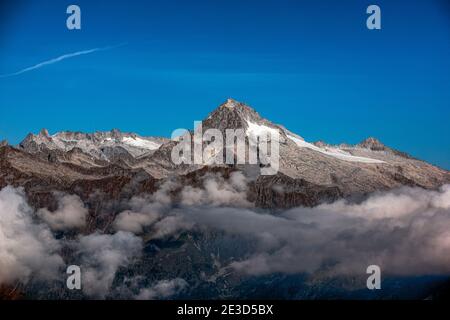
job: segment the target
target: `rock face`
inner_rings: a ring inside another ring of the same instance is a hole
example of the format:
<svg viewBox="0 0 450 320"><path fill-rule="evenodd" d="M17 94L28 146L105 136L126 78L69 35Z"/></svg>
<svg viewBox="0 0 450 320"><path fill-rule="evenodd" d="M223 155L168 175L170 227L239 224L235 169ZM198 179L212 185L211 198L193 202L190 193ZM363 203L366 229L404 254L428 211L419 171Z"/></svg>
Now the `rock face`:
<svg viewBox="0 0 450 320"><path fill-rule="evenodd" d="M286 208L296 206L313 206L325 201L331 201L343 197L362 196L378 190L385 190L405 185L434 189L450 181L450 173L386 146L374 138L369 138L356 145L344 145L335 146L320 142L315 144L306 142L302 137L261 117L254 109L231 98L216 109L202 122L203 132L213 127L224 133L228 129L243 129L247 137L255 132L278 130L280 137L280 166L277 174L270 176L255 175L251 166L233 165L175 165L171 159L171 151L179 142L162 138L144 137L131 133L123 133L117 130L90 134L75 132L62 132L51 135L44 129L38 135L29 134L16 148L3 144L0 149L0 188L8 185L23 186L38 207L44 205L51 191L59 190L78 194L87 200L92 192L100 191L104 198L117 199L141 192L154 192L156 184L173 177L197 177L192 172L207 172L213 170L241 170L247 175L252 172L249 197L257 206L268 208ZM194 178L189 178L184 182L195 184Z"/></svg>

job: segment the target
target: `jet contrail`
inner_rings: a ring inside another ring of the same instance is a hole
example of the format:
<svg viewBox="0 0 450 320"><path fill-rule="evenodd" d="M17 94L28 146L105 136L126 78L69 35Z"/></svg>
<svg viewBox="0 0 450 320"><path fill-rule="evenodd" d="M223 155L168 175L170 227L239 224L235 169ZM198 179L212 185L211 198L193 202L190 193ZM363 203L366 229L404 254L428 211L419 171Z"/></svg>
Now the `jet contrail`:
<svg viewBox="0 0 450 320"><path fill-rule="evenodd" d="M125 44L120 44L118 45L105 47L101 48L97 48L86 50L76 52L62 55L56 58L51 59L37 64L33 66L29 67L13 73L0 75L0 78L2 78L14 76L22 74L33 70L38 69L47 65L50 65L66 59L82 55L84 55L100 51L108 50L119 47L124 45Z"/></svg>

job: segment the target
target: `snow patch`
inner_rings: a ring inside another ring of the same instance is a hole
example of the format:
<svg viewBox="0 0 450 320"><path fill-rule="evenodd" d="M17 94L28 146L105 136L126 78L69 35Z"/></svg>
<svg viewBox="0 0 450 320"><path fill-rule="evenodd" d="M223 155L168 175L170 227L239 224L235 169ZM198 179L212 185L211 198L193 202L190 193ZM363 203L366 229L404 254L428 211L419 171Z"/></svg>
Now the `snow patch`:
<svg viewBox="0 0 450 320"><path fill-rule="evenodd" d="M315 145L293 136L288 135L286 136L290 139L300 147L303 148L308 148L317 151L326 155L331 156L337 158L341 160L352 162L373 163L386 163L380 160L369 158L364 157L354 156L338 148L329 147L323 148L318 147Z"/></svg>
<svg viewBox="0 0 450 320"><path fill-rule="evenodd" d="M275 137L279 136L279 130L271 127L254 123L248 120L247 121L247 128L246 132L247 136L251 136L256 137L262 136Z"/></svg>
<svg viewBox="0 0 450 320"><path fill-rule="evenodd" d="M158 149L161 145L161 144L148 140L137 137L123 137L122 142L128 145L136 147L141 148L152 150L154 150Z"/></svg>

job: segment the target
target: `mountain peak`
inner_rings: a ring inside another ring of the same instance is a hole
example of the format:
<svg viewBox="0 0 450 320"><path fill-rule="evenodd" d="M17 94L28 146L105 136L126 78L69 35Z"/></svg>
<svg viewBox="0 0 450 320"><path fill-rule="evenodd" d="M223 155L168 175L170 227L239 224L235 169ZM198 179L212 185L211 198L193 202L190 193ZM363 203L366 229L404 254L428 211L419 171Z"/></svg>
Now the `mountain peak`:
<svg viewBox="0 0 450 320"><path fill-rule="evenodd" d="M121 130L117 129L118 128L114 128L109 132L104 133L107 134L114 138L118 138L122 137L122 133Z"/></svg>
<svg viewBox="0 0 450 320"><path fill-rule="evenodd" d="M47 129L44 128L43 127L39 133L39 136L44 137L49 137L49 133Z"/></svg>
<svg viewBox="0 0 450 320"><path fill-rule="evenodd" d="M245 105L234 99L230 98L228 98L220 107L231 109L233 109L242 105Z"/></svg>
<svg viewBox="0 0 450 320"><path fill-rule="evenodd" d="M233 110L249 110L253 112L257 112L254 109L244 103L243 103L231 98L228 98L225 102L220 105L216 110L224 109Z"/></svg>
<svg viewBox="0 0 450 320"><path fill-rule="evenodd" d="M375 151L380 150L385 150L386 148L386 146L377 139L373 137L368 137L368 138L360 142L359 145L361 147L373 150Z"/></svg>
<svg viewBox="0 0 450 320"><path fill-rule="evenodd" d="M229 98L217 108L209 114L209 116L203 122L203 128L215 128L221 130L229 129L234 128L247 128L248 124L247 122L250 121L257 123L261 122L263 120L260 116L254 109L247 105L231 98Z"/></svg>

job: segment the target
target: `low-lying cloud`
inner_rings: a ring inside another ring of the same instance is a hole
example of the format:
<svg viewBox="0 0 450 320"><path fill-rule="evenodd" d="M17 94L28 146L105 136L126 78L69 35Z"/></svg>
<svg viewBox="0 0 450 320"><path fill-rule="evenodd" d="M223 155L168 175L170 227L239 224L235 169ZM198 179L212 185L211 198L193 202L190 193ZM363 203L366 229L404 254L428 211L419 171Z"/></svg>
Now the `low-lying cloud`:
<svg viewBox="0 0 450 320"><path fill-rule="evenodd" d="M228 206L243 208L253 206L247 199L247 182L245 176L239 172L233 172L228 180L217 174L209 174L202 178L202 183L200 187L182 186L180 182L170 180L162 184L156 193L147 197L133 197L128 204L130 208L118 214L113 225L116 230L128 231L137 234L141 234L147 230L150 234L150 239L158 239L174 235L184 230L190 230L193 225L191 221L173 214L173 207L175 204L188 207L209 206L209 207ZM172 193L177 193L178 197L172 195ZM174 197L178 199L174 201Z"/></svg>
<svg viewBox="0 0 450 320"><path fill-rule="evenodd" d="M440 190L436 191L405 187L385 192L374 193L364 201L357 203L341 200L311 208L300 207L274 213L256 209L247 201L245 177L240 173L228 180L216 175L205 177L201 187L186 186L182 188L177 201L170 206L168 192L174 188L166 188L158 196L165 200L163 210L159 212L156 206L163 207L156 199L152 199L153 212L150 231L157 238L167 237L198 226L211 228L253 239L257 242L257 250L250 256L231 263L228 267L240 273L256 275L267 274L275 272L290 273L312 273L319 270L323 273L333 274L365 274L367 266L374 264L379 265L385 272L395 275L432 274L450 274L450 185L443 186ZM141 231L140 226L134 229ZM141 212L135 207L136 212Z"/></svg>
<svg viewBox="0 0 450 320"><path fill-rule="evenodd" d="M86 218L88 214L88 209L84 205L80 198L75 195L65 195L57 194L58 202L58 208L56 211L52 212L45 208L38 210L37 215L49 225L52 230L59 231L73 229L79 229L85 227L86 223Z"/></svg>
<svg viewBox="0 0 450 320"><path fill-rule="evenodd" d="M159 281L149 288L145 288L140 290L139 294L135 298L138 300L146 300L165 299L169 298L183 291L188 287L188 283L183 279L180 278L176 278L171 280L161 280Z"/></svg>
<svg viewBox="0 0 450 320"><path fill-rule="evenodd" d="M240 172L233 172L230 176L229 180L225 180L221 175L207 175L203 180L202 188L187 186L182 189L181 194L181 204L187 206L202 205L219 206L248 207L252 207L252 205L247 199L247 182L245 176Z"/></svg>
<svg viewBox="0 0 450 320"><path fill-rule="evenodd" d="M403 188L389 192L378 193L358 204L350 203L344 200L311 208L296 208L274 215L263 214L248 210L238 210L227 208L219 208L211 211L207 214L201 210L195 209L190 214L197 221L219 229L244 235L251 235L260 241L260 250L246 259L232 263L231 267L238 271L249 274L264 274L276 272L291 273L325 271L331 274L365 274L366 267L373 264L379 265L385 273L396 275L437 274L450 274L450 188L447 184L438 191L428 191L417 188Z"/></svg>
<svg viewBox="0 0 450 320"><path fill-rule="evenodd" d="M275 273L314 273L318 271L324 275L365 275L367 266L374 264L380 266L384 274L405 275L450 274L450 184L435 191L406 187L386 192L378 192L358 203L341 200L311 208L300 207L273 213L254 207L247 199L247 181L241 173L235 173L227 180L218 175L208 175L196 186L184 186L177 180L164 183L155 194L142 197L135 197L125 203L123 211L118 213L111 226L110 235L97 232L87 235L79 235L72 239L56 239L51 230L62 231L85 226L87 209L77 196L60 195L56 212L41 209L35 212L28 206L23 190L7 187L0 191L0 285L18 282L26 283L31 279L54 279L65 264L60 254L62 247L67 246L72 249L75 261L79 262L83 273L82 282L83 292L87 297L106 298L111 291L116 276L121 268L126 269L141 256L143 249L143 237L146 241L175 237L184 232L201 232L205 230L214 230L238 236L235 241L252 241L255 249L242 256L236 256L224 266L228 271L244 275L261 275ZM177 278L170 280L161 280L146 288L133 291L133 297L140 299L164 299L175 295L188 287L186 280Z"/></svg>
<svg viewBox="0 0 450 320"><path fill-rule="evenodd" d="M185 187L181 193L181 207L171 209L167 217L153 225L153 233L167 236L183 229L183 220L187 226L184 230L191 229L193 224L253 238L259 243L259 250L253 255L229 265L237 271L249 274L264 274L276 272L295 273L325 270L332 274L364 273L368 265L376 264L389 273L402 275L415 274L441 274L450 272L450 224L450 186L444 186L438 191L430 191L417 188L403 188L387 192L376 193L361 203L353 203L343 200L310 208L296 208L274 214L249 208L229 195L237 191L227 183L228 192L217 192L218 180L211 179L204 183L204 189ZM237 203L245 206L229 206ZM212 198L206 194L213 194Z"/></svg>
<svg viewBox="0 0 450 320"><path fill-rule="evenodd" d="M33 277L42 280L50 280L56 277L60 268L63 266L63 261L59 254L60 244L53 236L48 227L44 224L35 223L32 219L33 210L26 203L24 194L21 189L15 189L11 187L6 187L0 191L0 284L11 284L18 281L26 283Z"/></svg>
<svg viewBox="0 0 450 320"><path fill-rule="evenodd" d="M27 284L30 280L45 281L56 281L64 284L66 279L65 272L66 264L62 256L63 248L72 248L75 256L74 261L81 266L82 274L82 289L86 296L98 298L105 298L120 267L125 267L142 253L142 240L134 234L120 231L114 234L103 234L96 232L89 235L80 235L73 239L56 239L51 230L58 231L81 227L85 225L87 210L81 201L77 196L65 195L59 195L58 208L54 213L46 209L41 209L36 212L28 205L23 190L6 187L0 191L0 285L14 285L18 283Z"/></svg>
<svg viewBox="0 0 450 320"><path fill-rule="evenodd" d="M140 256L142 249L142 239L130 233L120 231L112 235L96 233L81 237L76 245L77 249L77 253L80 258L82 271L82 289L85 294L97 298L105 298L111 288L114 279L119 268L127 266L133 259Z"/></svg>

